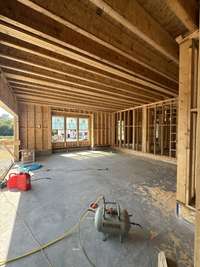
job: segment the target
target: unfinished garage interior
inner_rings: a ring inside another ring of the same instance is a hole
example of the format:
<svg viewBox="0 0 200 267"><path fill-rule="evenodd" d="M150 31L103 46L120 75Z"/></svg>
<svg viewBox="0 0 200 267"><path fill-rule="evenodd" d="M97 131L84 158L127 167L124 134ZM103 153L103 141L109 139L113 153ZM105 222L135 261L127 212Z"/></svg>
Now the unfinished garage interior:
<svg viewBox="0 0 200 267"><path fill-rule="evenodd" d="M14 121L14 139L0 138L0 148L8 151L12 158L12 164L1 177L0 202L0 266L13 267L123 267L200 267L200 119L199 0L193 0L1 0L0 5L0 107L12 114ZM30 188L20 189L15 185L25 177ZM17 182L13 186L14 176Z"/></svg>

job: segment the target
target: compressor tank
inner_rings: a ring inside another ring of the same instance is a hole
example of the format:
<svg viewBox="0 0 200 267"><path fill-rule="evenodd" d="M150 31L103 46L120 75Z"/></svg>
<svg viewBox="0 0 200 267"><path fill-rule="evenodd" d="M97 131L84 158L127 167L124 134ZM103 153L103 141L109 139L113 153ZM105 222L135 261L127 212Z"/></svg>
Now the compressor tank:
<svg viewBox="0 0 200 267"><path fill-rule="evenodd" d="M130 229L130 226L129 215L126 209L121 210L119 205L115 202L105 202L104 200L104 204L98 207L95 214L95 226L97 230L98 231L103 233L106 238L109 234L115 235L119 235L121 242L125 236L127 236ZM113 207L111 208L107 208L108 203L109 205L110 203ZM106 239L105 237L104 240Z"/></svg>

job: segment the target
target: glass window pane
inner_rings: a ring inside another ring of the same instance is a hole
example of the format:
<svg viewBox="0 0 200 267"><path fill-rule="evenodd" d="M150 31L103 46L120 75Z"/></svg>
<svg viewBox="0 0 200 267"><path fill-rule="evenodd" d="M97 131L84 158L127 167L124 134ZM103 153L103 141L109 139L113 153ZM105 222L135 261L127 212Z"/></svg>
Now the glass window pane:
<svg viewBox="0 0 200 267"><path fill-rule="evenodd" d="M79 139L80 141L84 141L89 140L89 122L88 118L79 118Z"/></svg>
<svg viewBox="0 0 200 267"><path fill-rule="evenodd" d="M64 117L58 116L52 116L52 142L62 142L66 141L64 139Z"/></svg>
<svg viewBox="0 0 200 267"><path fill-rule="evenodd" d="M66 120L66 141L77 141L77 118L71 117L67 117Z"/></svg>

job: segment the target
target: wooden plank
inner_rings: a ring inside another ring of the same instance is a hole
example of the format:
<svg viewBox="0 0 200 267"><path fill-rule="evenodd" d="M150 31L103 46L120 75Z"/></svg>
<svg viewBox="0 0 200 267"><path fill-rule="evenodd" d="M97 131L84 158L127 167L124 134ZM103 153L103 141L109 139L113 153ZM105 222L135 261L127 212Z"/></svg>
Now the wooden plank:
<svg viewBox="0 0 200 267"><path fill-rule="evenodd" d="M143 8L143 7L138 4L136 0L130 1L125 10L123 5L120 4L124 1L117 0L113 1L105 0L107 1L99 0L89 0L94 4L100 8L115 20L126 28L134 34L135 34L144 41L160 52L167 57L172 60L178 65L178 48L175 44L173 39Z"/></svg>
<svg viewBox="0 0 200 267"><path fill-rule="evenodd" d="M26 99L26 103L31 103L31 102L35 104L39 103L42 104L46 104L52 106L58 106L58 103L60 107L69 107L69 105L71 105L77 108L78 107L83 106L81 107L87 108L90 110L94 109L99 110L112 111L110 112L115 111L115 108L106 106L106 108L103 104L101 105L87 103L87 104L76 101L77 102L72 101L68 101L66 102L65 100L55 97L46 96L45 98L38 94L36 94L32 95L27 93L21 94L16 93L16 95L19 100L19 102L23 100L25 101Z"/></svg>
<svg viewBox="0 0 200 267"><path fill-rule="evenodd" d="M19 45L15 44L10 41L8 41L0 40L0 43L5 46L6 46L7 50L9 48L17 49L19 53L20 52L26 55L27 55L27 59L28 61L31 56L31 60L33 58L39 57L43 59L42 63L45 60L50 60L54 62L54 67L56 62L57 63L58 63L65 67L68 67L67 73L68 73L73 70L73 74L76 74L81 72L81 75L79 73L79 77L81 76L81 78L86 77L90 77L89 81L95 81L93 80L100 82L100 84L105 83L110 87L115 89L117 88L120 90L125 92L125 91L130 92L131 91L138 94L143 92L145 92L145 95L151 96L151 95L155 97L160 98L167 95L161 92L156 92L156 96L154 91L150 91L142 86L134 84L126 80L123 80L116 76L111 76L104 72L100 71L96 72L96 71L81 64L77 65L72 62L67 61L56 57L56 56L53 57L49 52L47 56L47 54L41 53L32 49L28 43L25 48L24 43ZM127 90L127 85L129 89L128 91ZM155 99L151 101L156 101L156 99ZM20 43L20 41L17 42ZM91 78L92 75L92 80Z"/></svg>
<svg viewBox="0 0 200 267"><path fill-rule="evenodd" d="M136 134L135 136L136 130L135 126L136 124L136 113L135 115L136 111L137 110L133 110L133 140L132 147L134 151L136 148Z"/></svg>
<svg viewBox="0 0 200 267"><path fill-rule="evenodd" d="M167 263L166 259L165 254L162 250L160 253L159 251L158 258L158 267L167 267L168 266Z"/></svg>
<svg viewBox="0 0 200 267"><path fill-rule="evenodd" d="M147 152L147 108L146 106L142 108L142 152Z"/></svg>
<svg viewBox="0 0 200 267"><path fill-rule="evenodd" d="M95 96L102 98L114 100L119 101L119 96L120 98L120 102L125 104L125 103L130 105L137 104L143 104L148 100L140 100L138 99L140 98L131 96L132 97L127 97L124 95L117 92L113 92L96 87L96 88L92 87L88 85L78 84L73 82L69 82L66 80L58 78L55 77L50 74L49 75L45 75L34 72L30 72L25 70L23 71L19 69L11 67L10 67L0 64L0 67L2 67L4 71L7 78L13 79L17 79L21 81L30 82L35 84L54 87L52 88L64 89L68 91L77 92L90 95ZM45 78L47 81L42 80L41 78ZM31 75L32 78L29 77ZM104 93L103 95L101 94Z"/></svg>
<svg viewBox="0 0 200 267"><path fill-rule="evenodd" d="M200 66L200 45L199 45L198 49L199 59L198 57L199 62L198 67L198 86L197 105L197 129L196 156L196 170L195 168L196 176L196 219L195 238L195 243L194 262L194 267L196 267L200 266L200 141L199 143L200 137Z"/></svg>
<svg viewBox="0 0 200 267"><path fill-rule="evenodd" d="M93 113L90 117L90 121L89 119L90 123L90 138L91 148L94 148L94 143L95 145L94 138L95 138L94 135L94 115Z"/></svg>
<svg viewBox="0 0 200 267"><path fill-rule="evenodd" d="M94 41L96 44L100 45L109 49L113 52L116 52L122 56L133 61L158 73L160 72L164 75L168 76L169 68L163 73L156 68L157 64L152 65L153 57L150 63L145 61L144 62L144 58L135 53L135 57L131 56L131 50L125 49L126 45L130 44L131 39L128 39L126 33L120 34L121 33L120 29L114 27L109 31L109 35L106 30L108 25L111 27L108 23L110 23L102 16L96 16L95 12L88 12L85 8L84 3L76 3L76 5L70 5L66 6L64 1L60 1L59 7L55 3L51 1L48 2L48 5L44 2L39 1L39 5L38 3L27 0L19 0L20 2L36 11L41 13L41 15L50 18L55 22L57 22L62 25L81 35L87 39ZM145 17L142 26L141 24L142 31L147 25L148 35L149 33L149 22L150 21L146 22L147 19L146 16L151 20L153 19L145 12ZM161 30L166 36L166 32L158 25L159 29L156 29L156 35L152 33L153 37L157 36L157 31L161 29ZM135 7L130 7L129 10L133 10L132 12L136 13L138 17L137 11L134 12ZM165 69L167 64L163 63L160 69ZM99 28L99 23L102 29L100 35L98 30ZM93 22L92 27L89 22L92 18ZM166 38L172 41L169 35L167 34ZM130 18L135 17L136 16L130 13ZM167 43L162 42L164 46L167 46ZM70 13L70 7L74 8ZM80 19L82 15L85 19ZM155 30L152 26L151 31ZM137 46L136 42L133 47ZM119 43L118 38L121 38ZM135 21L141 21L141 17L140 20ZM109 41L112 40L112 43ZM78 12L78 16L76 16ZM161 37L157 37L158 39ZM144 54L143 52L140 54Z"/></svg>
<svg viewBox="0 0 200 267"><path fill-rule="evenodd" d="M168 5L174 13L185 26L185 27L191 32L195 31L198 27L198 15L199 11L198 4L196 0L184 1L186 0L168 0L166 1Z"/></svg>
<svg viewBox="0 0 200 267"><path fill-rule="evenodd" d="M191 87L192 85L191 80L191 76L190 71L191 73L192 52L190 47L192 47L192 40L188 40L180 45L180 77L179 92L178 127L178 146L177 155L178 159L177 176L177 200L181 202L186 204L188 200L186 192L187 192L187 187L189 179L189 166L190 132L190 114L191 92Z"/></svg>
<svg viewBox="0 0 200 267"><path fill-rule="evenodd" d="M102 63L98 61L93 60L88 57L83 56L72 51L67 49L44 40L38 37L33 36L32 33L28 34L18 30L14 27L1 24L0 31L1 32L10 36L15 36L15 38L19 39L42 48L47 49L52 52L55 52L59 54L76 60L94 67L108 72L108 73L116 75L122 78L124 78L130 81L141 84L159 92L163 92L168 94L172 96L176 95L175 91L173 92L170 88L166 89L165 86L160 85L156 85L156 84L134 76L134 74L130 74L126 72L123 71L125 70L120 70L116 67L112 67L108 65ZM15 21L5 18L3 18L4 20L5 21L15 25ZM27 28L25 25L21 25L22 29ZM42 36L42 32L38 35ZM19 26L19 23L16 25Z"/></svg>
<svg viewBox="0 0 200 267"><path fill-rule="evenodd" d="M127 132L128 130L127 137L127 146L129 149L130 145L130 111L126 111L128 112L127 119Z"/></svg>

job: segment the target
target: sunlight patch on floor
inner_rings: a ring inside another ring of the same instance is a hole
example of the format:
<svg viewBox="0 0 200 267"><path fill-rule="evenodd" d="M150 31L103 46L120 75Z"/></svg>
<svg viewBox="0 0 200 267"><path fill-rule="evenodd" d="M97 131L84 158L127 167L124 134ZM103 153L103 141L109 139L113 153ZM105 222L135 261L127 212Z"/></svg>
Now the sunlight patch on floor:
<svg viewBox="0 0 200 267"><path fill-rule="evenodd" d="M82 151L82 152L66 153L60 155L60 156L68 158L76 159L77 160L81 160L93 158L106 157L110 157L114 155L115 154L111 152L99 151Z"/></svg>
<svg viewBox="0 0 200 267"><path fill-rule="evenodd" d="M0 260L5 258L7 257L12 239L13 232L16 222L17 211L20 200L21 194L21 192L6 191L2 191L0 194L0 244L3 244L3 246L0 246Z"/></svg>

